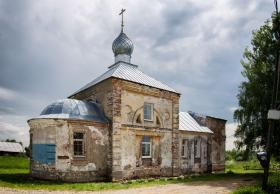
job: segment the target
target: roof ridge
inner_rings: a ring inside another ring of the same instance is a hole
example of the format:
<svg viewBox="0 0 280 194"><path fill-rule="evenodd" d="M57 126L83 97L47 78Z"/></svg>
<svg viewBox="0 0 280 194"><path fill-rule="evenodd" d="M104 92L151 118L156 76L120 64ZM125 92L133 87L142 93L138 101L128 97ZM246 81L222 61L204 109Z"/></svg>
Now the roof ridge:
<svg viewBox="0 0 280 194"><path fill-rule="evenodd" d="M129 81L148 86L168 91L180 94L169 86L154 78L139 70L137 65L132 64L121 61L120 61L109 67L109 68L106 72L99 76L95 79L68 97L71 97L84 90L98 83L111 77L119 78L120 79Z"/></svg>
<svg viewBox="0 0 280 194"><path fill-rule="evenodd" d="M93 84L94 85L100 82L94 83L94 82L99 79L103 77L105 75L110 71L114 70L111 74L111 76L120 64L114 64L112 65L116 65L116 66L109 69L99 76L94 79L90 82L85 85L81 88L69 96L68 98L71 97L80 92L87 89L88 88Z"/></svg>

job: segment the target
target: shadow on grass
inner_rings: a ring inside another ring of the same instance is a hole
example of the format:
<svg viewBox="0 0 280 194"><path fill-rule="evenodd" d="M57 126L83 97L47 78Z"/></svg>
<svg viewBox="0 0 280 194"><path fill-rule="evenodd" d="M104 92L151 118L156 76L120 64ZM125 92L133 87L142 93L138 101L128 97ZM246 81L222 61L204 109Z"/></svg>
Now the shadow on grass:
<svg viewBox="0 0 280 194"><path fill-rule="evenodd" d="M5 186L5 183L9 185L30 185L34 186L39 185L60 185L64 184L63 182L59 181L52 181L35 179L29 176L29 174L25 173L11 173L13 174L5 173L1 173L0 176L0 182L4 183ZM0 185L2 185L1 183Z"/></svg>

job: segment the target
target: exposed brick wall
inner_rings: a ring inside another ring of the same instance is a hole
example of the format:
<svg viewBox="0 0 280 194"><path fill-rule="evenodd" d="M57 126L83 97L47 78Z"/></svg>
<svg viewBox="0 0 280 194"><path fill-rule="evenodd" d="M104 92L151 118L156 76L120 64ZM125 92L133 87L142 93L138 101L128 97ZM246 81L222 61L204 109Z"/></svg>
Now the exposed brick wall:
<svg viewBox="0 0 280 194"><path fill-rule="evenodd" d="M81 92L70 97L70 98L74 99L83 100L91 100L96 101L101 104L107 117L109 117L111 120L113 116L113 111L112 107L113 105L113 98L114 100L113 93L113 88L112 81L111 79L107 79Z"/></svg>
<svg viewBox="0 0 280 194"><path fill-rule="evenodd" d="M225 128L226 120L221 119L208 116L206 118L206 126L214 132L212 139L211 145L212 153L212 171L217 171L217 172L226 170L225 169L225 142L226 138L225 133Z"/></svg>
<svg viewBox="0 0 280 194"><path fill-rule="evenodd" d="M177 176L182 173L180 161L180 143L179 145L180 134L178 130L179 126L179 100L180 96L179 94L159 89L127 81L115 78L110 78L106 80L72 97L72 98L83 99L89 99L96 100L102 104L106 114L112 121L110 128L111 128L110 140L111 149L109 150L108 157L111 162L112 176L112 180L119 180L125 178L139 177L156 176ZM164 126L160 128L145 124L138 125L134 123L129 124L122 122L122 102L122 97L123 91L129 91L136 95L141 95L154 97L160 99L166 99L172 101L172 111L170 116L172 121L171 129L169 129L171 134L171 146L170 151L172 155L172 164L170 168L159 168L159 166L141 166L133 168L131 165L123 165L122 150L124 143L122 139L123 137L121 130L128 129L138 130L138 128L152 133L156 129L165 130ZM208 145L207 154L207 165L211 166L213 161L213 171L217 171L224 168L224 148L225 140L224 142L225 121L210 117L205 117L198 121L203 123L213 131L214 135L209 137L206 143ZM202 167L206 170L209 170L209 167ZM214 152L211 150L217 150ZM198 165L196 168L200 168Z"/></svg>

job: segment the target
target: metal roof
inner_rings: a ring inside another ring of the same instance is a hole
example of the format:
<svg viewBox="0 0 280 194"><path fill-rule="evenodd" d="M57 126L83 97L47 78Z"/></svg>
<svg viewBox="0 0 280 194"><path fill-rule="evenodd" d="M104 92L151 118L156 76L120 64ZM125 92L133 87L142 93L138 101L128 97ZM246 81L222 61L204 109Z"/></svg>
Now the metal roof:
<svg viewBox="0 0 280 194"><path fill-rule="evenodd" d="M86 85L71 95L72 96L96 84L111 77L113 77L133 82L157 88L169 91L176 93L178 93L177 91L164 84L157 80L151 77L139 70L137 65L135 65L121 61L118 62L109 67L109 70Z"/></svg>
<svg viewBox="0 0 280 194"><path fill-rule="evenodd" d="M5 152L12 152L16 153L23 152L23 148L21 144L16 142L0 142L0 151Z"/></svg>
<svg viewBox="0 0 280 194"><path fill-rule="evenodd" d="M212 133L213 133L208 127L199 125L197 121L187 112L180 112L179 115L179 130L195 132Z"/></svg>
<svg viewBox="0 0 280 194"><path fill-rule="evenodd" d="M113 41L112 48L114 55L117 56L119 54L126 54L130 56L131 56L134 47L132 42L125 33L121 32L117 38Z"/></svg>
<svg viewBox="0 0 280 194"><path fill-rule="evenodd" d="M47 106L38 117L33 118L33 119L44 118L48 118L69 119L76 119L93 121L104 122L108 122L107 118L106 117L99 104L95 103L96 102L78 100L74 99L63 99L55 102Z"/></svg>

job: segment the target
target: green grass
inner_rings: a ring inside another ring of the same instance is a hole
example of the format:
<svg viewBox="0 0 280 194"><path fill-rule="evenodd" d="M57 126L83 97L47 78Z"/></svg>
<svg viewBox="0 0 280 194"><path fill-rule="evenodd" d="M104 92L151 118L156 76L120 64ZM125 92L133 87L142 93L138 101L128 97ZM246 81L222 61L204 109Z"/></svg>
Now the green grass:
<svg viewBox="0 0 280 194"><path fill-rule="evenodd" d="M254 173L258 174L263 173L263 170L257 160L245 161L235 161L231 160L226 162L226 172L230 173L232 172L240 174L244 174L242 173L248 174L248 173L253 175ZM269 175L268 186L269 193L280 193L280 171L276 172L273 166L280 166L279 161L278 163L273 159L271 162L270 177ZM234 191L234 194L265 194L262 190L260 182L259 184L255 185L241 187ZM248 170L244 170L244 166L248 166L249 168Z"/></svg>
<svg viewBox="0 0 280 194"><path fill-rule="evenodd" d="M146 186L163 185L173 183L185 183L197 181L216 181L228 179L253 178L260 176L259 172L251 172L247 173L243 172L241 173L242 164L232 164L227 167L227 171L230 171L230 173L210 175L196 176L187 177L183 178L168 178L150 179L146 179L132 180L121 183L101 182L103 183L66 183L51 181L45 181L41 180L33 179L28 176L29 170L28 168L29 164L28 159L24 157L8 157L0 156L0 186L13 188L20 189L32 189L61 190L68 190L81 191L85 190L90 191L96 191L112 189L121 189L136 188Z"/></svg>
<svg viewBox="0 0 280 194"><path fill-rule="evenodd" d="M255 160L247 161L239 161L229 160L231 161L226 161L226 172L232 172L240 174L244 174L244 173L248 174L257 173L261 173L263 172L263 168L260 166L259 161ZM248 168L248 170L245 170L244 167L247 166Z"/></svg>
<svg viewBox="0 0 280 194"><path fill-rule="evenodd" d="M234 191L233 194L264 194L266 193L262 191L261 187L257 185L258 186L249 186L241 187Z"/></svg>
<svg viewBox="0 0 280 194"><path fill-rule="evenodd" d="M28 159L26 158L28 157L23 156L19 157L5 156L0 156L0 169L28 169L29 163Z"/></svg>

